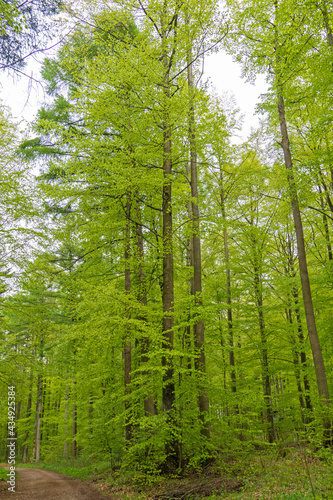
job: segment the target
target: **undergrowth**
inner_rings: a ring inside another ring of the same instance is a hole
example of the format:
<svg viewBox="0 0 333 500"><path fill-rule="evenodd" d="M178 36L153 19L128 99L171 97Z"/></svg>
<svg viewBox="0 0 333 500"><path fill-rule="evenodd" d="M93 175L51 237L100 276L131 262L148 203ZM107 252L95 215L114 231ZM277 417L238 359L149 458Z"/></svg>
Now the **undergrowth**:
<svg viewBox="0 0 333 500"><path fill-rule="evenodd" d="M114 500L169 500L169 498L183 500L219 500L223 499L252 500L258 499L271 500L333 500L333 465L332 450L324 450L315 451L301 447L289 449L287 453L277 447L234 453L223 453L208 467L200 469L183 471L182 477L169 477L156 474L145 478L136 471L118 469L111 470L109 461L91 464L82 460L66 461L50 464L38 464L38 467L55 471L84 480L98 482L100 490L111 495Z"/></svg>
<svg viewBox="0 0 333 500"><path fill-rule="evenodd" d="M7 477L8 471L2 467L0 467L0 480L2 480L7 481Z"/></svg>

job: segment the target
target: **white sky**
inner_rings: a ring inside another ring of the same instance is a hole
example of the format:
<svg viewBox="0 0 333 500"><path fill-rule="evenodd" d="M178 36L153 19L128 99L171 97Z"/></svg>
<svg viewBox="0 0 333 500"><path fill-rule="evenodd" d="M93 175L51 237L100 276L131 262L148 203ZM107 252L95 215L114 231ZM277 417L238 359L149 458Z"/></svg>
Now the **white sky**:
<svg viewBox="0 0 333 500"><path fill-rule="evenodd" d="M259 75L256 80L255 85L246 82L241 77L241 72L240 65L232 60L232 57L221 52L220 53L211 55L205 58L204 69L205 67L204 78L209 78L218 93L228 92L234 95L236 100L237 105L244 116L244 121L242 133L238 134L244 139L249 135L252 127L256 128L258 125L258 116L255 115L255 107L258 102L260 94L265 93L267 88L264 76ZM28 78L22 76L17 82L3 72L0 76L0 97L3 103L11 108L15 120L21 122L25 120L29 122L33 119L39 106L42 104L46 97L44 92L42 86L35 83L29 84ZM40 63L32 60L24 71L38 80ZM24 121L20 126L24 129Z"/></svg>
<svg viewBox="0 0 333 500"><path fill-rule="evenodd" d="M225 92L232 94L236 100L236 104L240 111L244 116L243 130L239 135L245 140L250 133L252 128L256 128L259 123L259 116L255 115L255 109L256 105L259 101L259 97L267 91L268 86L263 75L258 75L254 84L245 81L241 76L241 67L239 63L234 62L232 57L223 52L213 54L206 58L205 63L205 75L210 78L213 85L216 89L219 95Z"/></svg>

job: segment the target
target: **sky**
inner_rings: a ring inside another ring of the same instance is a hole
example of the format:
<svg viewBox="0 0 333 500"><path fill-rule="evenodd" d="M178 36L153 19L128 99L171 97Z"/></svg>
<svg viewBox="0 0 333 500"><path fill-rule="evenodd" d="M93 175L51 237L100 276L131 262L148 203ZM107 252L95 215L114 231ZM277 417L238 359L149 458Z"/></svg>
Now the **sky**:
<svg viewBox="0 0 333 500"><path fill-rule="evenodd" d="M204 64L204 72L203 79L209 79L218 94L227 93L235 97L236 103L244 117L243 129L239 134L238 140L245 139L250 133L252 127L257 127L259 118L255 114L255 107L259 99L260 94L265 93L267 88L264 76L260 75L257 78L255 84L247 83L241 76L241 69L239 64L233 61L232 56L219 52L206 57ZM26 122L32 121L38 109L45 100L45 93L41 84L31 83L28 78L22 76L19 80L3 73L0 76L0 98L5 105L11 108L14 117L16 121L21 122L21 129L27 128ZM36 60L30 60L29 64L24 71L30 76L39 79L40 62Z"/></svg>
<svg viewBox="0 0 333 500"><path fill-rule="evenodd" d="M268 88L264 75L257 75L255 84L247 82L241 76L241 67L239 63L234 62L232 56L220 51L209 56L205 59L205 77L209 78L219 95L226 93L235 97L237 106L244 116L243 128L240 134L240 138L246 139L250 133L252 128L256 128L259 123L259 116L255 114L255 108L259 100L260 95L266 93Z"/></svg>

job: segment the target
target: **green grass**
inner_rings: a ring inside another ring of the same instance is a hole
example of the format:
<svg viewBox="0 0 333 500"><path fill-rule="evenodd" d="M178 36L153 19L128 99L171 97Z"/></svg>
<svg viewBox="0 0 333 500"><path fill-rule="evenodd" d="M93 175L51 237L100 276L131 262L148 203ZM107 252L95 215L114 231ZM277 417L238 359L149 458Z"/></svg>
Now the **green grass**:
<svg viewBox="0 0 333 500"><path fill-rule="evenodd" d="M2 480L7 481L7 477L8 471L2 467L0 467L0 480Z"/></svg>
<svg viewBox="0 0 333 500"><path fill-rule="evenodd" d="M147 500L160 493L171 488L188 487L187 491L191 490L191 484L198 480L213 485L217 478L222 478L232 484L239 484L240 488L237 492L227 491L223 493L216 493L212 487L210 496L201 497L202 500L255 500L259 499L270 500L333 500L333 456L331 450L318 458L311 450L299 449L292 449L285 459L278 456L276 449L222 455L209 469L197 474L189 474L182 479L163 477L156 478L156 482L152 484L139 484L133 471L111 471L109 462L90 464L79 459L71 462L62 462L50 464L44 463L34 467L44 468L84 480L99 482L101 490L111 494L116 500Z"/></svg>
<svg viewBox="0 0 333 500"><path fill-rule="evenodd" d="M277 460L273 454L262 457L254 457L252 465L252 469L256 473L252 476L246 477L248 471L244 469L245 485L240 493L230 493L224 496L216 497L220 498L244 500L260 499L271 500L308 500L313 499L320 500L333 499L333 464L332 459L326 460L321 460L304 450L294 450L288 457Z"/></svg>
<svg viewBox="0 0 333 500"><path fill-rule="evenodd" d="M74 477L83 480L91 480L96 479L99 475L103 475L110 471L110 466L109 462L104 462L93 464L88 464L83 461L78 460L74 461L62 461L55 463L51 463L27 464L22 464L18 467L31 467L50 470L72 477Z"/></svg>

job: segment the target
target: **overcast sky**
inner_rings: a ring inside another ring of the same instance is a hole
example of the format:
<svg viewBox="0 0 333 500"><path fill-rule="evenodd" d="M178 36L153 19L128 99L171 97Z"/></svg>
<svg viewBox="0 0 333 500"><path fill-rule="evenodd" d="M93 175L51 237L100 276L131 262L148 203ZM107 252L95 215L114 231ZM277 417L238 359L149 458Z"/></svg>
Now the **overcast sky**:
<svg viewBox="0 0 333 500"><path fill-rule="evenodd" d="M221 52L205 58L204 66L205 70L203 78L209 78L218 93L228 92L234 95L238 106L244 116L244 124L242 133L240 134L244 140L250 132L252 127L257 127L258 123L258 118L255 114L255 107L258 101L260 94L265 93L267 86L265 79L262 75L258 76L254 85L246 82L241 77L241 70L239 64L233 61L231 56L225 54ZM16 120L20 121L22 120L31 121L34 117L39 106L43 103L45 96L42 86L35 83L29 85L29 79L25 77L21 77L19 81L15 80L2 72L0 75L0 96L4 104L8 106L12 109L12 113ZM24 71L35 78L39 80L39 70L40 64L32 60Z"/></svg>

